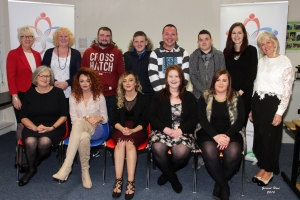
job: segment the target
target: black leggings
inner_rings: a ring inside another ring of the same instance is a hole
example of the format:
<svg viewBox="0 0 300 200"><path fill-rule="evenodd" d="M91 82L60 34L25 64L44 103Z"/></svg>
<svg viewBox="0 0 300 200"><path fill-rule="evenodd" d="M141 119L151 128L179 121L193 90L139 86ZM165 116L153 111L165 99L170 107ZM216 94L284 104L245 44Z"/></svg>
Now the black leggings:
<svg viewBox="0 0 300 200"><path fill-rule="evenodd" d="M166 174L171 171L175 172L181 169L187 165L189 158L189 154L192 150L190 148L182 144L174 146L170 148L165 144L158 142L152 144L152 151L156 165L162 172L162 173ZM168 154L168 150L171 150L172 154Z"/></svg>
<svg viewBox="0 0 300 200"><path fill-rule="evenodd" d="M202 155L207 169L212 177L215 181L221 188L225 189L229 188L228 183L228 181L232 176L237 169L241 159L242 151L242 146L240 143L234 142L230 142L227 148L223 150L222 149L223 157L222 159L220 156L220 151L217 147L217 143L210 141L206 141L199 144L202 151Z"/></svg>

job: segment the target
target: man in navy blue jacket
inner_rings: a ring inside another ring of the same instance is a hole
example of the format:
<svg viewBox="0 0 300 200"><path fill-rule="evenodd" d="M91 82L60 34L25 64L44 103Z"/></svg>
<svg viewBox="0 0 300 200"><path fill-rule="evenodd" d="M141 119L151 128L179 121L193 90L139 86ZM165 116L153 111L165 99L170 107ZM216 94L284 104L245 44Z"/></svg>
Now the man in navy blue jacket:
<svg viewBox="0 0 300 200"><path fill-rule="evenodd" d="M143 31L137 31L133 36L133 40L131 40L129 44L128 50L125 54L124 52L125 71L132 71L137 74L139 79L142 86L142 91L147 98L148 98L150 102L155 93L150 82L148 74L148 67L150 54L152 50L153 46L151 42L147 36Z"/></svg>

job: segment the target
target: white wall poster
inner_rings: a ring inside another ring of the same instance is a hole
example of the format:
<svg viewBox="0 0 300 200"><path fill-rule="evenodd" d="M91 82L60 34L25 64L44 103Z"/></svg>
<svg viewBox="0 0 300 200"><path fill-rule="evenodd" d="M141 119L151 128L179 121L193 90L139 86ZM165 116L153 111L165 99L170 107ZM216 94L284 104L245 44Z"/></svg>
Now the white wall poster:
<svg viewBox="0 0 300 200"><path fill-rule="evenodd" d="M231 25L236 22L242 22L246 29L250 46L251 45L257 47L257 38L259 34L265 31L272 32L278 38L280 45L280 54L285 54L286 30L287 26L288 8L288 1L284 1L280 2L251 3L243 4L235 4L221 5L220 10L220 49L222 50L225 48L228 32ZM246 127L247 143L247 148L246 159L252 161L257 161L252 151L253 141L253 125L249 120Z"/></svg>
<svg viewBox="0 0 300 200"><path fill-rule="evenodd" d="M57 4L43 3L33 2L19 1L15 1L9 0L8 4L9 10L9 17L10 37L11 49L17 48L20 44L17 38L17 32L18 28L26 25L31 27L35 35L35 43L32 48L41 53L41 55L49 48L53 47L52 41L52 36L55 30L61 27L67 27L74 34L75 27L74 26L74 5Z"/></svg>

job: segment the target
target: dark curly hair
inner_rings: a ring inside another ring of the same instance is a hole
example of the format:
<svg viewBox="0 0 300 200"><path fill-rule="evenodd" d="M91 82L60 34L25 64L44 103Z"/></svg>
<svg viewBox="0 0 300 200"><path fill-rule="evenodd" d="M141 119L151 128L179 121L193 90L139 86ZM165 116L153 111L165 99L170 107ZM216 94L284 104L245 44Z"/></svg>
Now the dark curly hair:
<svg viewBox="0 0 300 200"><path fill-rule="evenodd" d="M83 99L83 93L81 87L80 88L79 78L82 74L90 78L91 90L93 96L93 100L96 101L96 99L100 97L100 96L103 92L103 87L98 75L97 74L95 71L89 68L85 68L85 67L79 70L74 77L74 79L72 89L72 94L75 98L77 104L78 103Z"/></svg>

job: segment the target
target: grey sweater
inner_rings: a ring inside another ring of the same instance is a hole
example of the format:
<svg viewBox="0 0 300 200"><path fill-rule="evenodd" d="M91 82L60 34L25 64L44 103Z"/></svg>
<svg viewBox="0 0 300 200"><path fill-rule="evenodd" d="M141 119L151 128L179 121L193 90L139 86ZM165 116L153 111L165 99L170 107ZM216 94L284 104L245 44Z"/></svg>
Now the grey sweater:
<svg viewBox="0 0 300 200"><path fill-rule="evenodd" d="M222 68L226 69L224 56L222 52L212 47L212 50L210 59L208 65L206 69L205 62L201 55L201 51L199 48L197 49L191 54L189 62L189 67L190 79L193 86L193 93L197 100L198 99L199 99L204 90L210 88L213 75L214 75L215 71Z"/></svg>

